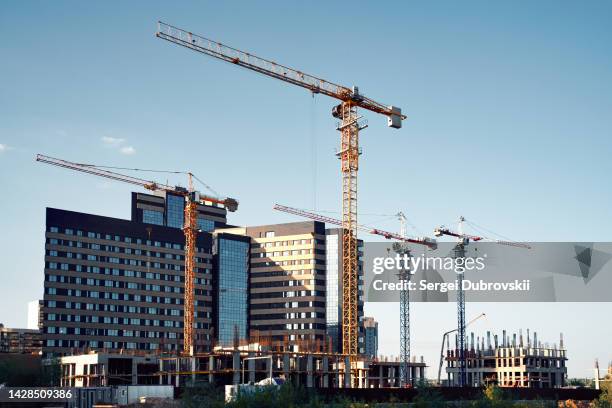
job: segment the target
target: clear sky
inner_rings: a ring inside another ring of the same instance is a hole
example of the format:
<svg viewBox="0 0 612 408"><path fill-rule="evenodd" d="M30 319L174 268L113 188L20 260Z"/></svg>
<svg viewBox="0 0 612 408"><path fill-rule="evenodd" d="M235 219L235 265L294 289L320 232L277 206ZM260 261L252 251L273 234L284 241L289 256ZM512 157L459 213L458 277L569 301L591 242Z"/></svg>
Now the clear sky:
<svg viewBox="0 0 612 408"><path fill-rule="evenodd" d="M370 127L361 134L363 152L359 183L360 211L366 214L392 214L402 209L423 233L462 215L518 241L611 241L612 153L612 2L543 1L504 2L357 2L351 6L338 2L147 2L7 1L0 4L0 238L0 321L9 326L25 326L27 301L42 297L44 208L49 206L128 219L130 187L34 163L35 152L77 161L131 167L192 171L223 194L239 198L242 208L229 219L234 224L262 224L296 220L270 210L274 201L307 209L340 210L339 163L333 155L339 139L329 112L334 102L325 97L312 98L306 91L251 73L154 38L158 19L347 86L358 85L365 96L401 107L409 117L400 131L386 128L385 118L366 113ZM566 334L571 377L589 375L594 357L610 361L612 303L602 304L468 305L468 317L485 311L490 317L473 329L530 327L539 331L541 340L556 342L560 331ZM441 333L455 324L454 304L413 306L413 350L435 366ZM397 304L367 305L367 311L381 321L381 353L398 355ZM388 217L363 216L361 221L393 230L397 223Z"/></svg>

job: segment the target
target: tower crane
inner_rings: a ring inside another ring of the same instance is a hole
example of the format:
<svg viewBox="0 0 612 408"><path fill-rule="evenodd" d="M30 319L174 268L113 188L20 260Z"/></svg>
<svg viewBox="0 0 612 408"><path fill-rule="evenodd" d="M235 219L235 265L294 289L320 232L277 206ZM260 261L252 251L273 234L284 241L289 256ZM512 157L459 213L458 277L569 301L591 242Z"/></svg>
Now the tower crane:
<svg viewBox="0 0 612 408"><path fill-rule="evenodd" d="M315 94L323 94L341 102L332 109L332 115L339 120L337 128L341 135L340 149L337 154L341 162L342 184L342 221L341 226L344 230L342 244L343 251L342 266L343 299L342 318L343 335L342 342L343 353L353 356L358 352L358 324L357 229L357 183L358 161L360 153L358 135L367 125L361 121L356 109L360 108L386 116L389 127L398 129L406 117L398 107L386 105L371 99L361 94L355 85L351 88L333 83L297 70L231 47L159 21L158 24L157 37L192 50L303 88Z"/></svg>
<svg viewBox="0 0 612 408"><path fill-rule="evenodd" d="M183 350L185 354L192 355L194 346L193 328L194 324L194 291L195 269L196 240L198 231L197 214L197 205L209 202L222 205L230 212L236 211L238 207L238 201L232 198L222 198L206 195L194 189L193 184L194 175L190 172L185 172L188 176L188 188L177 186L172 186L119 173L94 165L73 162L38 154L35 161L43 163L135 185L154 192L170 192L185 198L184 221L183 229L185 237L185 264Z"/></svg>
<svg viewBox="0 0 612 408"><path fill-rule="evenodd" d="M428 237L409 237L399 234L358 224L356 229L373 235L381 236L387 239L422 245L424 245L432 249L437 249L437 241ZM311 212L279 204L274 204L273 209L275 210L310 219L333 225L343 226L342 220L341 220Z"/></svg>
<svg viewBox="0 0 612 408"><path fill-rule="evenodd" d="M467 386L467 371L465 351L466 334L465 311L465 294L463 288L463 284L464 272L457 273L457 345L459 372L459 386ZM443 226L434 229L434 236L438 237L443 236L449 236L457 238L457 243L453 249L455 258L464 258L466 253L466 247L470 241L479 242L488 239L482 236L471 235L464 233L463 226L466 219L460 215L457 232ZM498 244L528 249L531 247L527 244L505 240L489 239L491 241Z"/></svg>
<svg viewBox="0 0 612 408"><path fill-rule="evenodd" d="M410 303L409 290L407 285L403 285L400 294L400 387L406 387L410 382L410 372L409 367L411 351L410 336ZM411 256L410 248L404 242L395 242L393 246L394 251L401 255ZM396 215L400 223L400 236L405 238L407 235L407 231L406 227L407 219L404 213L400 211ZM399 272L398 277L401 281L410 281L411 275L409 270L404 269Z"/></svg>

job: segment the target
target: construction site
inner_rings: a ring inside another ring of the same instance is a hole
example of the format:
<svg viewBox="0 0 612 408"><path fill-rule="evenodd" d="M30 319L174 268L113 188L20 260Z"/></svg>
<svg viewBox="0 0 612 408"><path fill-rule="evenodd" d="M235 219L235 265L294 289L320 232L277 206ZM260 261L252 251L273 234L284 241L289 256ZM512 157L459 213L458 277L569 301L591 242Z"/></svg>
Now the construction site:
<svg viewBox="0 0 612 408"><path fill-rule="evenodd" d="M205 184L192 173L187 172L187 188L177 187L116 172L108 167L84 164L38 155L39 162L141 187L154 194L148 196L138 193L133 200L132 221L153 224L144 230L121 238L119 225L114 233L92 229L103 221L90 221L88 249L103 251L98 255L88 255L88 259L100 261L87 267L113 274L177 281L182 285L165 288L165 292L182 293L182 298L166 299L166 303L181 304L184 309L164 312L183 317L183 321L160 322L167 327L182 327L182 334L161 332L161 340L153 346L131 342L132 330L104 330L104 334L118 337L113 341L65 340L66 329L53 327L60 304L69 307L68 298L81 290L53 286L45 293L45 347L48 353L61 350L86 351L82 356L86 360L97 350L117 351L126 356L147 348L155 351L146 357L152 360L140 374L129 363L122 374L101 362L81 363L76 356L63 358L63 384L104 386L112 383L112 376L135 376L128 381L182 386L204 382L231 385L252 383L279 378L309 387L343 388L413 387L425 381L425 362L414 358L410 345L410 298L408 289L402 290L398 309L400 317L400 349L396 359L381 361L377 353L364 350L362 245L356 234L360 231L394 241L393 251L410 257L410 245L437 248L435 238L407 236L406 217L401 211L395 214L400 226L398 233L360 225L357 221L357 178L360 157L359 134L368 126L358 109L386 116L388 128L400 129L406 117L398 107L377 102L361 94L358 88L342 86L200 36L159 21L156 36L175 45L331 98L340 103L331 109L341 141L337 156L340 160L342 218L338 219L278 204L273 209L312 221L281 226L237 227L226 223L226 213L238 210L238 200L196 190L195 183ZM485 384L489 379L474 373L472 368L491 365L478 359L506 353L505 337L499 350L466 343L465 298L460 284L457 299L456 348L448 354L448 385L463 387ZM52 213L57 222L48 226L48 275L59 267L54 256L70 254L71 236L78 226L70 227L70 214ZM246 260L247 274L235 277L224 287L224 274L206 269L223 263L222 238L245 243L250 258ZM165 258L181 260L169 266L178 272L171 276L152 272L151 248L163 246L153 239L155 224L182 229L184 242L178 244L175 232L164 246L179 252L160 254ZM529 250L529 245L463 233L465 219L461 217L456 231L443 226L433 230L436 237L446 236L457 240L454 257L463 258L468 244L486 240ZM232 310L241 310L249 317L222 317L225 291L240 291ZM324 310L329 299L329 292L335 292L338 311L335 331L331 337ZM328 225L334 226L336 278L330 281L330 232L323 229ZM108 240L130 243L113 247L115 252L140 255L133 260L105 256ZM502 379L496 382L503 386L532 386L533 379L517 380ZM109 262L129 263L134 271L112 270L105 268ZM46 281L80 283L80 279L53 275ZM136 334L159 338L160 334L143 329ZM563 377L545 383L552 387L563 386ZM562 346L552 354L563 362L565 357ZM409 271L405 270L397 276L400 281L410 279ZM290 287L291 292L271 292L272 288ZM287 302L286 297L303 296L295 302ZM138 310L103 306L106 310ZM116 295L95 292L95 296L112 297ZM104 281L106 287L116 287L118 283ZM61 269L71 270L70 264L60 263ZM179 203L177 209L170 208L173 200ZM72 334L84 334L76 327ZM316 295L327 290L328 297ZM155 373L150 364L159 364ZM125 287L139 289L138 284ZM259 338L260 329L266 340Z"/></svg>
<svg viewBox="0 0 612 408"><path fill-rule="evenodd" d="M382 118L387 127L398 132L409 118L401 107L367 97L358 86L340 85L158 20L155 43L192 54L195 68L202 57L224 63L228 71L239 68L273 80L268 86L287 85L332 102L328 129L335 129L339 137L335 156L339 163L338 172L324 176L337 179L338 218L304 204L271 204L268 208L294 220L279 224L235 225L230 216L245 205L237 198L220 195L193 171L157 170L165 164L153 163L145 168L87 163L78 157L67 159L37 153L35 162L108 183L132 187L129 219L48 207L45 213L44 294L35 313L39 315L38 329L16 330L3 328L3 348L38 353L44 365L58 368L58 386L92 390L86 408L101 403L115 404L128 387L141 387L143 394L158 386L159 396L173 398L189 389L211 386L225 389L225 402L232 402L241 395L290 384L327 395L337 394L377 402L374 390L388 390L386 397L410 402L422 388L446 389L444 399L472 398L478 388L524 389L526 400L552 394L528 394L533 390L568 389L568 354L562 333L557 343L542 342L534 331L480 335L466 332L471 325L487 316L483 313L466 320L465 272L457 272L453 295L445 300L453 303L451 330L438 329L443 339L438 355L438 339L420 339L415 343L411 327L411 293L408 285L401 285L398 302L387 301L387 309L396 319L398 349L386 357L378 348L382 337L376 317L367 314L364 275L371 272L365 262L365 236L388 244L387 256L411 260L450 241L452 260L463 262L480 242L513 248L518 256L532 252L532 245L509 239L457 214L455 225L437 224L419 237L403 209L397 209L389 216L397 229L362 222L358 204L358 173L364 159L359 139L370 125L364 115ZM405 264L394 272L392 285L410 282L415 271ZM439 361L426 361L419 348L434 342ZM163 177L182 177L184 185L158 181ZM282 200L293 198L288 190Z"/></svg>

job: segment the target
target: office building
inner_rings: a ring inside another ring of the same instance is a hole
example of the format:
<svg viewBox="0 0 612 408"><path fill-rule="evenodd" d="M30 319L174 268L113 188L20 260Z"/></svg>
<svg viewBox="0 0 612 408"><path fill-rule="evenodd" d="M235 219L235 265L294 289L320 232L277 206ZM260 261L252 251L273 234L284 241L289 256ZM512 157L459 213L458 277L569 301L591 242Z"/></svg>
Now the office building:
<svg viewBox="0 0 612 408"><path fill-rule="evenodd" d="M249 314L250 340L258 343L273 342L286 345L295 349L308 349L323 348L325 340L325 276L326 272L325 241L325 228L323 223L312 221L238 228L231 228L221 231L246 236L251 239L249 299L250 310Z"/></svg>
<svg viewBox="0 0 612 408"><path fill-rule="evenodd" d="M342 258L342 228L332 228L326 230L326 340L331 346L331 351L338 352L342 352ZM364 354L365 352L363 318L364 314L363 309L364 305L363 274L363 241L358 239L358 249L359 257L358 261L359 297L358 303L359 333L358 341L359 353Z"/></svg>
<svg viewBox="0 0 612 408"><path fill-rule="evenodd" d="M372 317L365 317L363 327L364 325L364 354L371 358L376 358L378 354L378 322Z"/></svg>
<svg viewBox="0 0 612 408"><path fill-rule="evenodd" d="M181 349L183 329L184 267L184 236L181 229L184 209L184 198L170 193L158 195L132 193L132 221L48 208L46 214L45 273L43 315L43 346L45 353L66 354L76 350L92 349L153 351L160 349L172 351ZM195 351L205 351L211 349L215 341L213 323L213 236L209 231L226 225L226 209L212 203L198 206L200 232L197 239L195 291Z"/></svg>

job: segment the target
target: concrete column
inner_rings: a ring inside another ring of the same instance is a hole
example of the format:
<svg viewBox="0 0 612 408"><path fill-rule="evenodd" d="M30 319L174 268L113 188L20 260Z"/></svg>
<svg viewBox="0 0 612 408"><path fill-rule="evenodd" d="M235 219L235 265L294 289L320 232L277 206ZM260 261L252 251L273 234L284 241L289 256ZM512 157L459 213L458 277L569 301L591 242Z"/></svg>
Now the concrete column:
<svg viewBox="0 0 612 408"><path fill-rule="evenodd" d="M290 358L289 354L285 353L284 355L283 353L283 371L285 378L286 382L290 380Z"/></svg>
<svg viewBox="0 0 612 408"><path fill-rule="evenodd" d="M197 363L196 358L195 356L191 356L190 359L191 373L192 371L191 378L191 384L194 385L195 385L196 381L196 376L195 372L197 369Z"/></svg>
<svg viewBox="0 0 612 408"><path fill-rule="evenodd" d="M214 356L209 356L208 370L209 368L208 382L212 384L213 382L214 384L214 376L213 372L215 369L215 360Z"/></svg>
<svg viewBox="0 0 612 408"><path fill-rule="evenodd" d="M252 382L254 383L256 378L255 373L255 365L256 361L254 360L248 360L248 382ZM255 354L251 352L247 355L250 357L254 357L256 355Z"/></svg>
<svg viewBox="0 0 612 408"><path fill-rule="evenodd" d="M162 372L162 361L160 358L158 361L159 369L159 371ZM163 383L163 377L161 374L159 377L159 385L162 385Z"/></svg>
<svg viewBox="0 0 612 408"><path fill-rule="evenodd" d="M347 355L347 357L345 357L345 361L344 380L344 387L347 388L351 388L351 368L350 359Z"/></svg>
<svg viewBox="0 0 612 408"><path fill-rule="evenodd" d="M136 358L132 358L131 360L132 372L132 376L131 374L132 380L131 378L132 384L132 385L136 385L138 383L137 380L137 369Z"/></svg>
<svg viewBox="0 0 612 408"><path fill-rule="evenodd" d="M233 380L233 385L237 385L240 384L241 378L240 352L236 350L235 349L232 353L232 358Z"/></svg>
<svg viewBox="0 0 612 408"><path fill-rule="evenodd" d="M328 372L329 366L329 358L325 355L322 359L323 380L323 388L328 388L329 386L329 376Z"/></svg>
<svg viewBox="0 0 612 408"><path fill-rule="evenodd" d="M306 366L307 376L306 387L311 388L313 387L313 357L310 353L307 357L307 362Z"/></svg>

